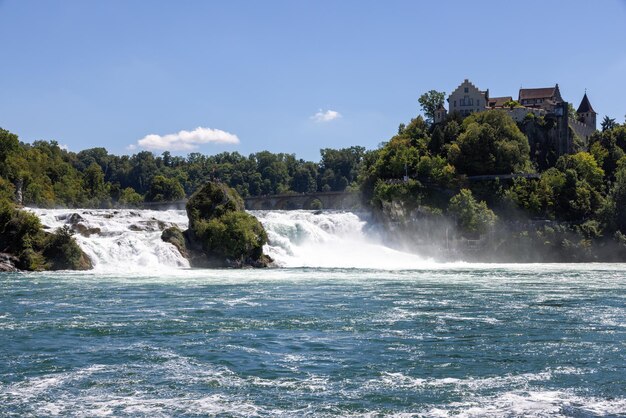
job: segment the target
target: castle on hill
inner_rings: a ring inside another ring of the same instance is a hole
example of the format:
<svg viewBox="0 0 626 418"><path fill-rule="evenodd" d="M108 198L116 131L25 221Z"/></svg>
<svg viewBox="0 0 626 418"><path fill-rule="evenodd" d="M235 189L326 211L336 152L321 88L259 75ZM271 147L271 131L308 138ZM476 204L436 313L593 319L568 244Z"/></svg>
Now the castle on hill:
<svg viewBox="0 0 626 418"><path fill-rule="evenodd" d="M482 91L466 78L448 97L448 110L441 106L436 109L434 117L434 123L442 123L449 114L457 114L464 118L472 113L495 109L505 110L517 123L522 123L528 115L532 114L537 117L552 118L556 122L554 126L557 145L556 152L560 155L573 152L574 135L578 136L586 144L592 133L596 131L596 122L597 114L594 110L586 93L586 91L576 112L576 118L571 118L569 110L569 103L562 98L558 84L553 87L541 88L520 88L516 102L512 96L490 97L489 90Z"/></svg>

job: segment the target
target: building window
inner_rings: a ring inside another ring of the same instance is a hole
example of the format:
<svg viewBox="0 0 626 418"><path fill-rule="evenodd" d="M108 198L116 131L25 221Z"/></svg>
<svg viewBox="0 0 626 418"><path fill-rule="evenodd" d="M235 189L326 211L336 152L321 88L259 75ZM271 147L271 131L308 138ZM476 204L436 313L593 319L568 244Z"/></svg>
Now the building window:
<svg viewBox="0 0 626 418"><path fill-rule="evenodd" d="M465 87L464 89L464 93L468 93L468 89L469 91L468 87Z"/></svg>
<svg viewBox="0 0 626 418"><path fill-rule="evenodd" d="M473 99L468 96L465 96L464 98L460 100L460 106L474 106Z"/></svg>

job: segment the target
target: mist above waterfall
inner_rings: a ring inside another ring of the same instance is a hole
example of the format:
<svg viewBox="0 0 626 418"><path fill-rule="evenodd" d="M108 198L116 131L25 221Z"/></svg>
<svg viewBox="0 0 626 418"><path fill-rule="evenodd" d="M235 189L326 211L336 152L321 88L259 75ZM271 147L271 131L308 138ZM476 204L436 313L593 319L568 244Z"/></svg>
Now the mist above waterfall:
<svg viewBox="0 0 626 418"><path fill-rule="evenodd" d="M254 211L250 212L259 219L268 233L269 241L266 251L280 266L289 267L354 268L407 269L420 268L434 263L416 255L395 250L383 245L377 237L365 231L366 222L353 212L275 211Z"/></svg>
<svg viewBox="0 0 626 418"><path fill-rule="evenodd" d="M365 231L366 222L355 213L347 212L279 211L254 211L250 212L259 219L268 233L269 242L265 249L279 267L363 268L386 269L407 269L422 268L434 263L418 256L389 248L374 236ZM161 231L170 226L177 226L182 230L187 229L187 219L185 211L179 210L160 211L142 210L43 209L30 209L39 216L44 226L52 230L70 223L75 230L84 231L75 235L77 242L92 260L96 271L108 272L159 271L165 269L188 268L189 264L174 246L161 240Z"/></svg>

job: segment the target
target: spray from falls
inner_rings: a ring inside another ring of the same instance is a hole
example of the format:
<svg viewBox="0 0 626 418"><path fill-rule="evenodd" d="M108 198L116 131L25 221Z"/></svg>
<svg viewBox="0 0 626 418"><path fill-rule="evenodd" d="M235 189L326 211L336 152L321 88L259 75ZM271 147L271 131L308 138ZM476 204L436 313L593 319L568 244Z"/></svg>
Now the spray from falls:
<svg viewBox="0 0 626 418"><path fill-rule="evenodd" d="M366 233L364 229L366 222L354 213L348 212L277 211L255 211L250 212L259 219L268 233L269 243L265 251L280 265L287 267L355 268L396 269L410 269L423 267L431 262L413 254L398 251L383 245L376 238Z"/></svg>
<svg viewBox="0 0 626 418"><path fill-rule="evenodd" d="M269 242L264 251L281 267L347 268L404 269L422 268L433 263L415 255L394 250L382 244L364 231L366 222L352 212L274 211L252 211L268 232ZM175 268L189 268L189 263L174 246L161 240L162 229L176 225L182 230L186 230L188 221L185 211L177 210L161 211L137 210L31 209L51 231L69 224L74 230L80 232L75 235L77 242L92 260L97 271L109 272L158 271Z"/></svg>

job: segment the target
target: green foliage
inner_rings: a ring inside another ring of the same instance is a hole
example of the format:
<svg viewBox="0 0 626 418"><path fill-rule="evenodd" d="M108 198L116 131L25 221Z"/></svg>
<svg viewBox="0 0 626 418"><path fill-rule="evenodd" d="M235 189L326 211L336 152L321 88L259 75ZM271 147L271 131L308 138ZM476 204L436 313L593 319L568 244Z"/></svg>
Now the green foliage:
<svg viewBox="0 0 626 418"><path fill-rule="evenodd" d="M573 120L577 120L578 119L578 115L572 103L568 103L568 117Z"/></svg>
<svg viewBox="0 0 626 418"><path fill-rule="evenodd" d="M131 187L128 187L121 191L119 199L119 204L126 206L136 206L143 202L144 198Z"/></svg>
<svg viewBox="0 0 626 418"><path fill-rule="evenodd" d="M265 151L257 152L246 157L236 152L230 153L226 152L210 156L192 152L187 157L173 156L166 151L160 157L144 150L131 156L117 156L109 154L105 148L92 148L75 153L61 149L55 141L37 141L32 144L19 144L17 136L0 129L0 176L15 186L24 200L20 202L28 206L51 207L57 206L78 207L107 207L118 204L123 206L134 205L143 200L137 198L136 192L149 201L173 201L182 199L210 180L218 180L233 188L242 196L293 193L310 193L323 190L336 191L358 188L357 180L365 150L357 146L338 150L328 149L321 150L323 160L319 163L295 159L294 154L276 153Z"/></svg>
<svg viewBox="0 0 626 418"><path fill-rule="evenodd" d="M460 173L471 175L504 174L527 172L531 169L528 140L519 129L514 121L503 111L494 110L471 114L462 123L462 132L458 137L448 148L448 159Z"/></svg>
<svg viewBox="0 0 626 418"><path fill-rule="evenodd" d="M528 214L532 216L539 216L554 217L553 209L554 205L553 187L551 185L551 181L555 179L549 175L539 180L520 178L514 180L512 186L504 191L504 196L505 200L511 203L516 207L522 209Z"/></svg>
<svg viewBox="0 0 626 418"><path fill-rule="evenodd" d="M73 238L73 233L68 225L64 225L62 228L58 228L53 234L48 234L42 254L47 261L46 268L52 270L85 270L93 268L91 262L81 249Z"/></svg>
<svg viewBox="0 0 626 418"><path fill-rule="evenodd" d="M165 178L164 176L158 175L152 179L150 188L146 196L146 201L157 202L168 202L181 200L186 196L183 188L177 180Z"/></svg>
<svg viewBox="0 0 626 418"><path fill-rule="evenodd" d="M608 117L610 116L605 116L602 121L601 124L601 128L602 132L606 132L605 131L614 129L617 125L616 120L613 118Z"/></svg>
<svg viewBox="0 0 626 418"><path fill-rule="evenodd" d="M450 199L448 211L456 220L458 226L462 232L473 234L481 234L485 232L494 225L497 219L496 215L489 209L484 201L477 202L473 196L471 191L467 189L462 189L459 193Z"/></svg>
<svg viewBox="0 0 626 418"><path fill-rule="evenodd" d="M101 168L97 163L93 162L86 169L83 174L83 184L85 189L87 193L87 197L94 200L98 201L106 196L107 190L104 179L104 174Z"/></svg>
<svg viewBox="0 0 626 418"><path fill-rule="evenodd" d="M508 100L502 104L503 107L507 107L511 109L513 109L517 107L522 107L522 106L518 101L514 100ZM534 116L532 113L528 113L530 114Z"/></svg>
<svg viewBox="0 0 626 418"><path fill-rule="evenodd" d="M0 128L0 176L5 176L8 174L7 171L6 161L9 156L17 151L19 146L19 141L17 136L4 129Z"/></svg>
<svg viewBox="0 0 626 418"><path fill-rule="evenodd" d="M321 201L319 199L315 199L311 201L306 209L313 210L319 210L323 209L323 205Z"/></svg>
<svg viewBox="0 0 626 418"><path fill-rule="evenodd" d="M201 246L211 264L218 265L242 265L259 263L264 265L263 245L267 243L267 235L259 221L254 217L243 211L243 202L233 189L220 183L210 182L192 195L187 205L187 212L189 220L190 234L193 241Z"/></svg>
<svg viewBox="0 0 626 418"><path fill-rule="evenodd" d="M444 101L445 97L445 92L439 92L435 90L430 90L419 97L418 101L425 116L431 123L434 119L435 111L439 106L443 106Z"/></svg>
<svg viewBox="0 0 626 418"><path fill-rule="evenodd" d="M38 217L30 212L16 209L12 203L0 199L0 252L6 252L17 256L19 260L18 267L25 270L62 269L88 269L92 267L91 262L78 246L72 236L71 230L67 226L51 234L45 232Z"/></svg>
<svg viewBox="0 0 626 418"><path fill-rule="evenodd" d="M557 162L556 167L560 170L564 172L570 169L575 171L578 179L585 181L591 186L597 189L603 187L604 170L600 167L592 154L585 152L580 152L573 155L565 155L560 157Z"/></svg>
<svg viewBox="0 0 626 418"><path fill-rule="evenodd" d="M222 216L206 221L202 221L202 227L201 227L203 243L204 250L212 254L226 258L232 261L243 262L247 259L257 260L263 256L263 246L267 241L267 236L265 231L257 219L250 215L244 212L229 212Z"/></svg>
<svg viewBox="0 0 626 418"><path fill-rule="evenodd" d="M355 146L348 148L340 149L336 150L327 148L321 150L321 157L320 170L322 174L322 186L327 183L330 187L330 190L337 191L343 191L349 185L355 181L365 152L365 148L360 146Z"/></svg>
<svg viewBox="0 0 626 418"><path fill-rule="evenodd" d="M15 188L13 184L7 180L1 177L0 178L0 201L13 201L15 197Z"/></svg>
<svg viewBox="0 0 626 418"><path fill-rule="evenodd" d="M244 210L244 203L240 196L231 188L222 183L213 182L209 182L191 196L186 206L187 215L189 219L189 225L192 231L196 232L196 225L201 221L207 221L215 218L219 218L230 212Z"/></svg>
<svg viewBox="0 0 626 418"><path fill-rule="evenodd" d="M13 207L13 205L7 202L2 202L0 206L0 251L7 252L18 255L28 249L37 249L41 247L44 239L42 226L38 217L30 212L19 210Z"/></svg>
<svg viewBox="0 0 626 418"><path fill-rule="evenodd" d="M418 181L410 179L406 182L388 182L381 180L378 181L375 186L372 202L375 207L381 208L384 202L398 202L410 208L416 207L421 203L422 199L423 186Z"/></svg>
<svg viewBox="0 0 626 418"><path fill-rule="evenodd" d="M619 231L626 234L626 167L621 167L617 172L615 177L616 177L610 192L610 198L611 204L608 210L609 212L608 217Z"/></svg>

